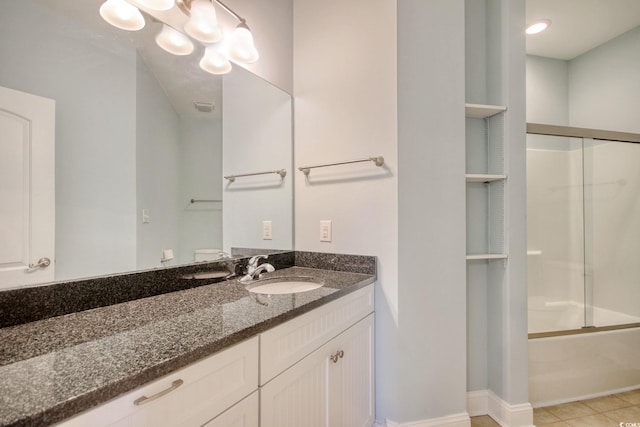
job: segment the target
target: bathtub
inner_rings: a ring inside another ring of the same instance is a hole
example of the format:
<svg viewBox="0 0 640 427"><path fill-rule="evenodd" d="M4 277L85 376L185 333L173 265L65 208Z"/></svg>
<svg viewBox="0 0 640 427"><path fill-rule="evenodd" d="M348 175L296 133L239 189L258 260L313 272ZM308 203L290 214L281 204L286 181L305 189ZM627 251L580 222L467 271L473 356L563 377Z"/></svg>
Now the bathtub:
<svg viewBox="0 0 640 427"><path fill-rule="evenodd" d="M534 407L546 406L616 393L640 388L640 327L603 331L597 329L592 332L529 339L529 400ZM543 309L534 301L530 301L529 326L530 333L546 331L557 331L577 328L584 316L583 305L573 302L545 304ZM595 325L620 325L640 322L639 318L594 307L593 313Z"/></svg>
<svg viewBox="0 0 640 427"><path fill-rule="evenodd" d="M528 328L529 334L540 333L552 331L563 331L575 329L580 329L585 323L585 309L583 304L575 301L552 301L543 297L530 296L528 306ZM593 307L593 317L592 322L586 322L597 326L604 325L608 326L640 323L640 317L614 311L598 307Z"/></svg>

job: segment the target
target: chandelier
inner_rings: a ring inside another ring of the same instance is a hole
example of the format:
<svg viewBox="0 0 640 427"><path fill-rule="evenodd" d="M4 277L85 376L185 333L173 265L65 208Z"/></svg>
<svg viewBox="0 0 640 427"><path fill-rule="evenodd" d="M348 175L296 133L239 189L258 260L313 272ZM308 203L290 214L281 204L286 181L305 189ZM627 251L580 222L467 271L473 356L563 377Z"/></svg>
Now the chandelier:
<svg viewBox="0 0 640 427"><path fill-rule="evenodd" d="M189 18L182 28L176 28L162 21L162 28L155 38L156 43L164 50L175 55L190 55L195 49L192 39L198 42L204 46L204 54L199 63L202 69L213 74L225 74L232 70L231 61L240 64L249 64L257 61L259 56L254 44L253 37L244 19L219 0L135 0L140 6L151 11L167 11L176 7ZM106 0L101 6L99 12L103 19L112 25L123 30L134 31L142 29L145 25L145 20L139 8L127 0ZM228 38L225 38L222 30L218 25L214 3L237 19L239 23Z"/></svg>

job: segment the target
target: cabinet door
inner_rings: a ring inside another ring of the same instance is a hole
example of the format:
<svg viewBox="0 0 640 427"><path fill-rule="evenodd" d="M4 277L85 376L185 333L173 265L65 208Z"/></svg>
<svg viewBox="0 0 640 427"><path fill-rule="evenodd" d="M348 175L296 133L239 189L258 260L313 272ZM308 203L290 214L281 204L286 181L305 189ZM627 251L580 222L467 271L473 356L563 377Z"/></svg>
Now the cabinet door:
<svg viewBox="0 0 640 427"><path fill-rule="evenodd" d="M371 314L278 376L261 388L261 427L327 427L368 427L373 424L374 416L373 344L374 336L374 315Z"/></svg>
<svg viewBox="0 0 640 427"><path fill-rule="evenodd" d="M260 391L260 409L261 427L326 427L328 422L328 404L327 400L328 388L328 380L327 375L330 351L329 347L323 346L263 386Z"/></svg>
<svg viewBox="0 0 640 427"><path fill-rule="evenodd" d="M371 314L336 338L333 346L335 350L329 364L329 401L330 427L370 427L374 422L374 315Z"/></svg>
<svg viewBox="0 0 640 427"><path fill-rule="evenodd" d="M259 427L259 400L258 391L256 391L214 419L205 424L203 427Z"/></svg>
<svg viewBox="0 0 640 427"><path fill-rule="evenodd" d="M374 285L369 285L319 308L295 318L261 334L260 341L260 385L265 384L277 375L320 347L357 322L374 311Z"/></svg>

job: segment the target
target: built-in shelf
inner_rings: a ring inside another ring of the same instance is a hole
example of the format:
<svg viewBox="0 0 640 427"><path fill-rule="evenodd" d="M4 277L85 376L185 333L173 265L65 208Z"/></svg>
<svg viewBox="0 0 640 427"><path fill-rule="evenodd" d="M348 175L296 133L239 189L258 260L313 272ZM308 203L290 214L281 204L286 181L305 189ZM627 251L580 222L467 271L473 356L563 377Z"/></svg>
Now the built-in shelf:
<svg viewBox="0 0 640 427"><path fill-rule="evenodd" d="M506 175L490 174L465 174L466 182L479 183L488 183L488 182L504 180L507 178Z"/></svg>
<svg viewBox="0 0 640 427"><path fill-rule="evenodd" d="M503 112L507 110L506 106L493 105L471 104L466 103L465 106L465 116L468 118L478 118L482 119L487 118Z"/></svg>
<svg viewBox="0 0 640 427"><path fill-rule="evenodd" d="M466 260L490 260L503 259L507 259L509 255L505 254L471 254L466 256Z"/></svg>

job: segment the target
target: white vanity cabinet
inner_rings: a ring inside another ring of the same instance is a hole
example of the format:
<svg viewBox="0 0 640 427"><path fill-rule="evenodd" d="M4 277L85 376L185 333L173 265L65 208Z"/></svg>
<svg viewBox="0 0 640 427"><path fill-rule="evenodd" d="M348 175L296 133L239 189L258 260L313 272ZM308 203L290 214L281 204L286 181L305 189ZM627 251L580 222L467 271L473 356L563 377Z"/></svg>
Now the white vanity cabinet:
<svg viewBox="0 0 640 427"><path fill-rule="evenodd" d="M316 426L349 427L372 426L374 418L373 348L374 340L374 286L370 285L261 334L260 403L260 427L312 427Z"/></svg>
<svg viewBox="0 0 640 427"><path fill-rule="evenodd" d="M322 426L339 427L370 427L374 420L373 350L374 334L374 322L373 313L366 317L261 387L261 409L260 413L261 427L318 427Z"/></svg>
<svg viewBox="0 0 640 427"><path fill-rule="evenodd" d="M214 419L204 425L203 427L259 427L259 392L256 391Z"/></svg>
<svg viewBox="0 0 640 427"><path fill-rule="evenodd" d="M241 343L163 377L113 400L63 422L58 426L65 427L107 426L112 427L168 426L201 427L311 427L315 426L346 427L370 427L374 420L374 362L373 358L374 330L374 285L369 285L281 324Z"/></svg>

